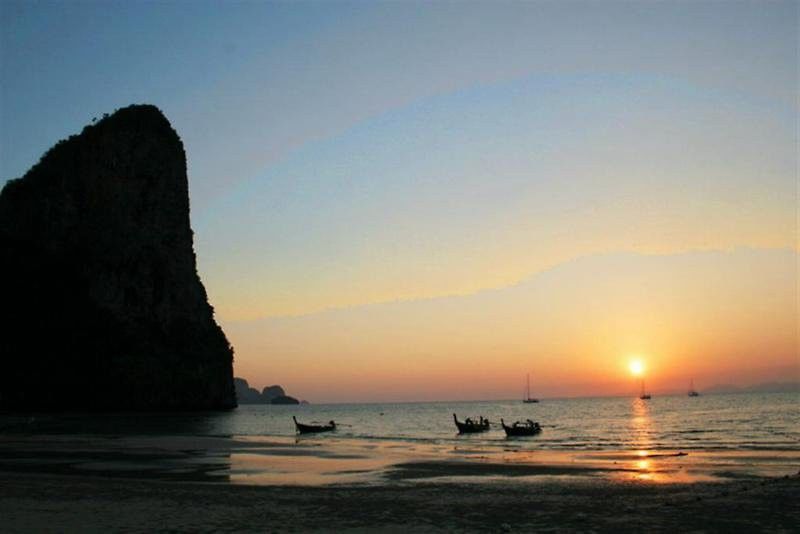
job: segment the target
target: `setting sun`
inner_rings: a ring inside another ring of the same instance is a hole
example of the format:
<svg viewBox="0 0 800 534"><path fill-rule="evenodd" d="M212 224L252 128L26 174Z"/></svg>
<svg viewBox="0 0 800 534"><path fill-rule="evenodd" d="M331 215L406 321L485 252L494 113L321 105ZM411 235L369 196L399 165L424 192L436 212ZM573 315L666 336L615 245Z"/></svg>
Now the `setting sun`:
<svg viewBox="0 0 800 534"><path fill-rule="evenodd" d="M800 196L798 192L800 101L800 0L667 2L598 0L496 2L240 1L0 0L0 493L0 532L194 530L199 526L234 526L241 531L311 531L522 530L785 531L800 521L800 383ZM467 487L474 505L462 505Z"/></svg>

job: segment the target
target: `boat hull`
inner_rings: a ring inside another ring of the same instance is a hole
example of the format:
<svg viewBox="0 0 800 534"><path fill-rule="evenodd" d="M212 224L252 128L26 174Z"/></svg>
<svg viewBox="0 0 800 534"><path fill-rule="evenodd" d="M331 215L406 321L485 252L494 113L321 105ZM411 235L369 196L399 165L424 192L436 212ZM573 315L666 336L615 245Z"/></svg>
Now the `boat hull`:
<svg viewBox="0 0 800 534"><path fill-rule="evenodd" d="M534 436L541 433L541 427L537 422L532 425L514 425L508 426L501 420L502 426L508 438L509 437Z"/></svg>
<svg viewBox="0 0 800 534"><path fill-rule="evenodd" d="M455 424L458 430L459 434L471 434L484 432L490 430L489 420L484 420L483 424L479 423L469 423L458 421L456 416L457 415L453 414Z"/></svg>
<svg viewBox="0 0 800 534"><path fill-rule="evenodd" d="M335 430L335 427L327 426L321 426L297 424L296 429L298 433L303 434L318 433L331 432Z"/></svg>
<svg viewBox="0 0 800 534"><path fill-rule="evenodd" d="M327 425L309 425L296 422L298 421L293 417L296 428L297 433L302 434L309 434L329 432L335 431L336 427L335 423Z"/></svg>

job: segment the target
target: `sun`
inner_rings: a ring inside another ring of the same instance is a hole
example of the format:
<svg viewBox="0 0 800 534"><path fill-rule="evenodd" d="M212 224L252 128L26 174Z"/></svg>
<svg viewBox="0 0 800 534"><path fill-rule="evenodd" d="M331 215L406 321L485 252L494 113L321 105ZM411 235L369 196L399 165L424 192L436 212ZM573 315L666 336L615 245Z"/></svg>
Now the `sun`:
<svg viewBox="0 0 800 534"><path fill-rule="evenodd" d="M632 374L636 376L642 375L644 371L644 363L640 360L636 359L630 361L629 365L629 369Z"/></svg>

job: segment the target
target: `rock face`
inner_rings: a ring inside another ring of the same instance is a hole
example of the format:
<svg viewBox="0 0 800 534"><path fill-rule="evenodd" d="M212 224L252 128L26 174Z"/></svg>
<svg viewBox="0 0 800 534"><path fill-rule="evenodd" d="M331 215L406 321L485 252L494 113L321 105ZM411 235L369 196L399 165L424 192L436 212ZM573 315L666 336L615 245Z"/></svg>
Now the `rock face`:
<svg viewBox="0 0 800 534"><path fill-rule="evenodd" d="M239 404L257 404L264 403L261 394L257 389L250 387L248 382L245 378L234 377L237 400Z"/></svg>
<svg viewBox="0 0 800 534"><path fill-rule="evenodd" d="M265 401L270 402L275 398L285 396L286 394L284 390L281 386L277 385L268 386L262 389L262 397Z"/></svg>
<svg viewBox="0 0 800 534"><path fill-rule="evenodd" d="M122 109L52 147L24 177L7 183L0 194L0 293L3 303L0 318L0 409L20 411L107 410L172 410L223 409L236 407L232 367L233 351L215 319L197 272L190 224L185 152L177 134L156 106L138 105Z"/></svg>
<svg viewBox="0 0 800 534"><path fill-rule="evenodd" d="M237 400L241 404L302 404L299 400L293 397L287 395L282 387L278 385L266 386L260 393L257 389L250 387L248 381L242 378L236 377L235 380ZM303 403L308 404L305 400Z"/></svg>
<svg viewBox="0 0 800 534"><path fill-rule="evenodd" d="M270 400L270 404L281 405L293 405L300 404L299 400L291 396L281 395L282 396L275 397Z"/></svg>

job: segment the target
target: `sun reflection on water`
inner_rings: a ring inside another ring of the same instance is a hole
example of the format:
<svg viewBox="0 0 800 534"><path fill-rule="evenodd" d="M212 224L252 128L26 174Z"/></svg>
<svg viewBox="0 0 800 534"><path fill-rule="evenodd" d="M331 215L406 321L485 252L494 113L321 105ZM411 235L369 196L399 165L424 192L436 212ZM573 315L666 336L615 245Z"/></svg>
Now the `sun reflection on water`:
<svg viewBox="0 0 800 534"><path fill-rule="evenodd" d="M653 431L651 418L649 404L639 399L634 399L632 402L632 418L630 424L633 448L639 451L636 453L641 456L647 456L653 444L652 437Z"/></svg>
<svg viewBox="0 0 800 534"><path fill-rule="evenodd" d="M639 399L632 400L632 416L630 425L632 437L632 444L635 451L635 455L640 459L633 461L633 467L636 471L635 478L642 480L653 480L653 467L650 459L648 459L653 444L652 437L653 430L649 404Z"/></svg>

